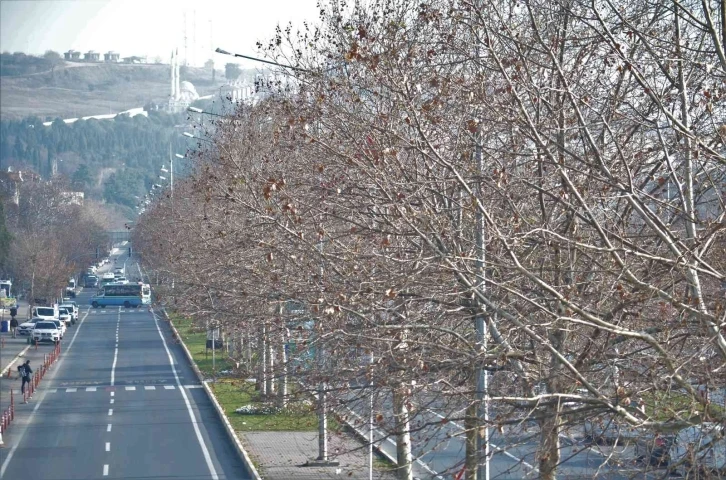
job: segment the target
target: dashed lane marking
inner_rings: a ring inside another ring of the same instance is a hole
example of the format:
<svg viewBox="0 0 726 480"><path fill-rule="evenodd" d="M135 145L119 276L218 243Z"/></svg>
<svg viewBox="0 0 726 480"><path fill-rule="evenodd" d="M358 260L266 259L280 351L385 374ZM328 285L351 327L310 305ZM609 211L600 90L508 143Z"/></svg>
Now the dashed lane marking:
<svg viewBox="0 0 726 480"><path fill-rule="evenodd" d="M45 391L48 393L69 393L92 392L99 392L98 387L68 387L64 388L50 388ZM125 386L124 391L156 391L157 389L170 390L174 390L178 387L174 385L144 385L142 389L137 389L137 386ZM204 388L200 385L183 385L181 386L187 389L191 389ZM109 391L111 397L115 396L115 391Z"/></svg>

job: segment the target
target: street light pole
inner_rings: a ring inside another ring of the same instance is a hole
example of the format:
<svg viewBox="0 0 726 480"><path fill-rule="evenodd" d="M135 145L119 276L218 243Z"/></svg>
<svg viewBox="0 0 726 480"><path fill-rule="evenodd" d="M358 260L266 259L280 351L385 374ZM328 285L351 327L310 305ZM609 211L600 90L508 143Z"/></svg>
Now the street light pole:
<svg viewBox="0 0 726 480"><path fill-rule="evenodd" d="M476 434L477 452L484 457L477 462L477 480L490 480L489 461L490 448L489 427L488 373L485 366L480 362L477 368L477 410L478 424L482 422L481 435ZM476 267L476 279L477 287L482 294L486 294L486 255L484 246L486 231L485 220L479 204L476 213L476 230L475 234L477 254ZM485 320L484 306L480 303L475 319L476 339L482 353L487 354L488 342L486 328L488 324ZM478 173L483 172L483 160L481 140L481 130L476 135L475 159ZM480 203L482 196L481 182L478 182L477 191Z"/></svg>
<svg viewBox="0 0 726 480"><path fill-rule="evenodd" d="M213 383L216 383L216 328L216 323L213 323L212 330L212 339L213 361Z"/></svg>
<svg viewBox="0 0 726 480"><path fill-rule="evenodd" d="M373 454L374 432L373 428L374 423L373 400L373 394L372 381L371 386L369 401L369 480L373 480ZM371 350L370 360L369 364L373 365L373 353Z"/></svg>

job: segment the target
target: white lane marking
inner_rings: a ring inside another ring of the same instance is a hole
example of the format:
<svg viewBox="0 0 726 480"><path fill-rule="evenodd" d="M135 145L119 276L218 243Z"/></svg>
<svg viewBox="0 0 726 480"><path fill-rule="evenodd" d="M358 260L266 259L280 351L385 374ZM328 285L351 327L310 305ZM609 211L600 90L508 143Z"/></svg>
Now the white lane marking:
<svg viewBox="0 0 726 480"><path fill-rule="evenodd" d="M203 388L203 386L201 385L185 385L182 387L189 389Z"/></svg>
<svg viewBox="0 0 726 480"><path fill-rule="evenodd" d="M112 428L112 424L108 424L107 427L107 432L111 432Z"/></svg>
<svg viewBox="0 0 726 480"><path fill-rule="evenodd" d="M136 387L134 386L127 386L126 385L125 390L130 391L136 390Z"/></svg>
<svg viewBox="0 0 726 480"><path fill-rule="evenodd" d="M86 391L89 392L93 391L97 391L97 387L86 387Z"/></svg>
<svg viewBox="0 0 726 480"><path fill-rule="evenodd" d="M172 385L164 385L164 389L171 390L175 389L176 387Z"/></svg>
<svg viewBox="0 0 726 480"><path fill-rule="evenodd" d="M69 388L66 388L66 393L70 393L78 391L77 390L77 388L73 387Z"/></svg>
<svg viewBox="0 0 726 480"><path fill-rule="evenodd" d="M147 390L155 390L155 386L144 386L144 389Z"/></svg>
<svg viewBox="0 0 726 480"><path fill-rule="evenodd" d="M116 393L112 391L111 393L110 391L110 395L112 398L115 394Z"/></svg>
<svg viewBox="0 0 726 480"><path fill-rule="evenodd" d="M47 392L50 393L56 393L57 391L57 389L48 389Z"/></svg>
<svg viewBox="0 0 726 480"><path fill-rule="evenodd" d="M103 466L103 476L108 476L109 472L109 465L107 464Z"/></svg>
<svg viewBox="0 0 726 480"><path fill-rule="evenodd" d="M114 352L114 357L111 372L111 378L110 385L113 386L115 385L115 369L117 364L118 356L118 328L120 321L120 313L119 311L117 322L117 327L116 344Z"/></svg>
<svg viewBox="0 0 726 480"><path fill-rule="evenodd" d="M110 442L106 442L105 445L105 451L108 452L110 451Z"/></svg>
<svg viewBox="0 0 726 480"><path fill-rule="evenodd" d="M108 414L108 416L112 416L113 414L113 409L109 409Z"/></svg>
<svg viewBox="0 0 726 480"><path fill-rule="evenodd" d="M114 404L115 400L114 399L110 399L110 404Z"/></svg>
<svg viewBox="0 0 726 480"><path fill-rule="evenodd" d="M27 425L20 433L16 442L11 449L0 468L0 478L4 478L5 472L9 463L13 457L15 452L22 441L24 436L27 431ZM54 373L58 371L63 363L67 355L70 351L81 328L90 311L90 307L89 307L79 325L70 343L65 351L65 355L61 355L58 364L54 370ZM45 397L43 395L31 412L28 424L31 423L36 412L44 401ZM52 375L55 377L55 373Z"/></svg>
<svg viewBox="0 0 726 480"><path fill-rule="evenodd" d="M210 477L214 480L218 480L219 477L213 463L208 449L204 442L199 428L197 419L192 408L188 397L184 389L179 388L187 408L191 421L194 430L210 473ZM180 380L174 367L174 361L169 349L166 341L163 335L158 322L157 316L152 312L155 324L168 357L171 368L177 384L180 388L182 386Z"/></svg>
<svg viewBox="0 0 726 480"><path fill-rule="evenodd" d="M539 472L539 469L535 467L529 463L518 457L510 453L505 450L501 449L496 445L490 442L490 447L501 452L506 456L514 460L535 471ZM427 409L429 413L431 413L442 419L446 419L446 417L430 409ZM449 422L449 424L454 426L461 430L465 430L462 426L455 422Z"/></svg>

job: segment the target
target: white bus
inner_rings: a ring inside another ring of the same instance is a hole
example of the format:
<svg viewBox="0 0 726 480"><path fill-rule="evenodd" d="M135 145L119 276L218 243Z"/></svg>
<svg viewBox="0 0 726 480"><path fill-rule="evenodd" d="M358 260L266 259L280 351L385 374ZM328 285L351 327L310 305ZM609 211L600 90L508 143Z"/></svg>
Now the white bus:
<svg viewBox="0 0 726 480"><path fill-rule="evenodd" d="M136 308L142 305L149 305L151 301L150 285L141 283L131 284L120 284L115 283L102 286L97 294L90 299L90 305L94 308L110 306L123 306L126 308Z"/></svg>

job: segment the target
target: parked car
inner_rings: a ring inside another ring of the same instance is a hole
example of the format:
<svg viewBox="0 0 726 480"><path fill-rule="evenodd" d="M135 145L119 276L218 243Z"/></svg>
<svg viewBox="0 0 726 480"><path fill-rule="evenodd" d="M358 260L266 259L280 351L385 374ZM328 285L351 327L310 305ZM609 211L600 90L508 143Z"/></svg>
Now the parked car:
<svg viewBox="0 0 726 480"><path fill-rule="evenodd" d="M58 327L60 333L60 337L62 340L64 336L67 329L66 324L60 320L56 319L51 321Z"/></svg>
<svg viewBox="0 0 726 480"><path fill-rule="evenodd" d="M46 320L38 317L34 317L25 322L21 324L17 327L17 334L22 335L26 335L30 336L34 328L36 323L40 321L44 321Z"/></svg>
<svg viewBox="0 0 726 480"><path fill-rule="evenodd" d="M659 433L652 435L645 434L636 440L636 451L637 461L641 463L656 467L664 467L670 464L670 450L676 440L676 435L670 434L662 434Z"/></svg>
<svg viewBox="0 0 726 480"><path fill-rule="evenodd" d="M33 307L31 314L32 314L32 317L38 317L49 320L59 318L59 314L58 305L47 307L49 306L39 306Z"/></svg>
<svg viewBox="0 0 726 480"><path fill-rule="evenodd" d="M35 324L34 328L32 331L32 340L35 342L47 342L58 343L62 337L60 330L55 322L44 321L40 321Z"/></svg>
<svg viewBox="0 0 726 480"><path fill-rule="evenodd" d="M71 324L75 324L78 320L79 314L79 308L75 302L64 299L63 303L58 308L66 308L72 316L72 320Z"/></svg>
<svg viewBox="0 0 726 480"><path fill-rule="evenodd" d="M69 311L67 308L61 306L60 308L59 306L59 320L64 323L66 327L70 326L71 324L75 323L73 316Z"/></svg>

